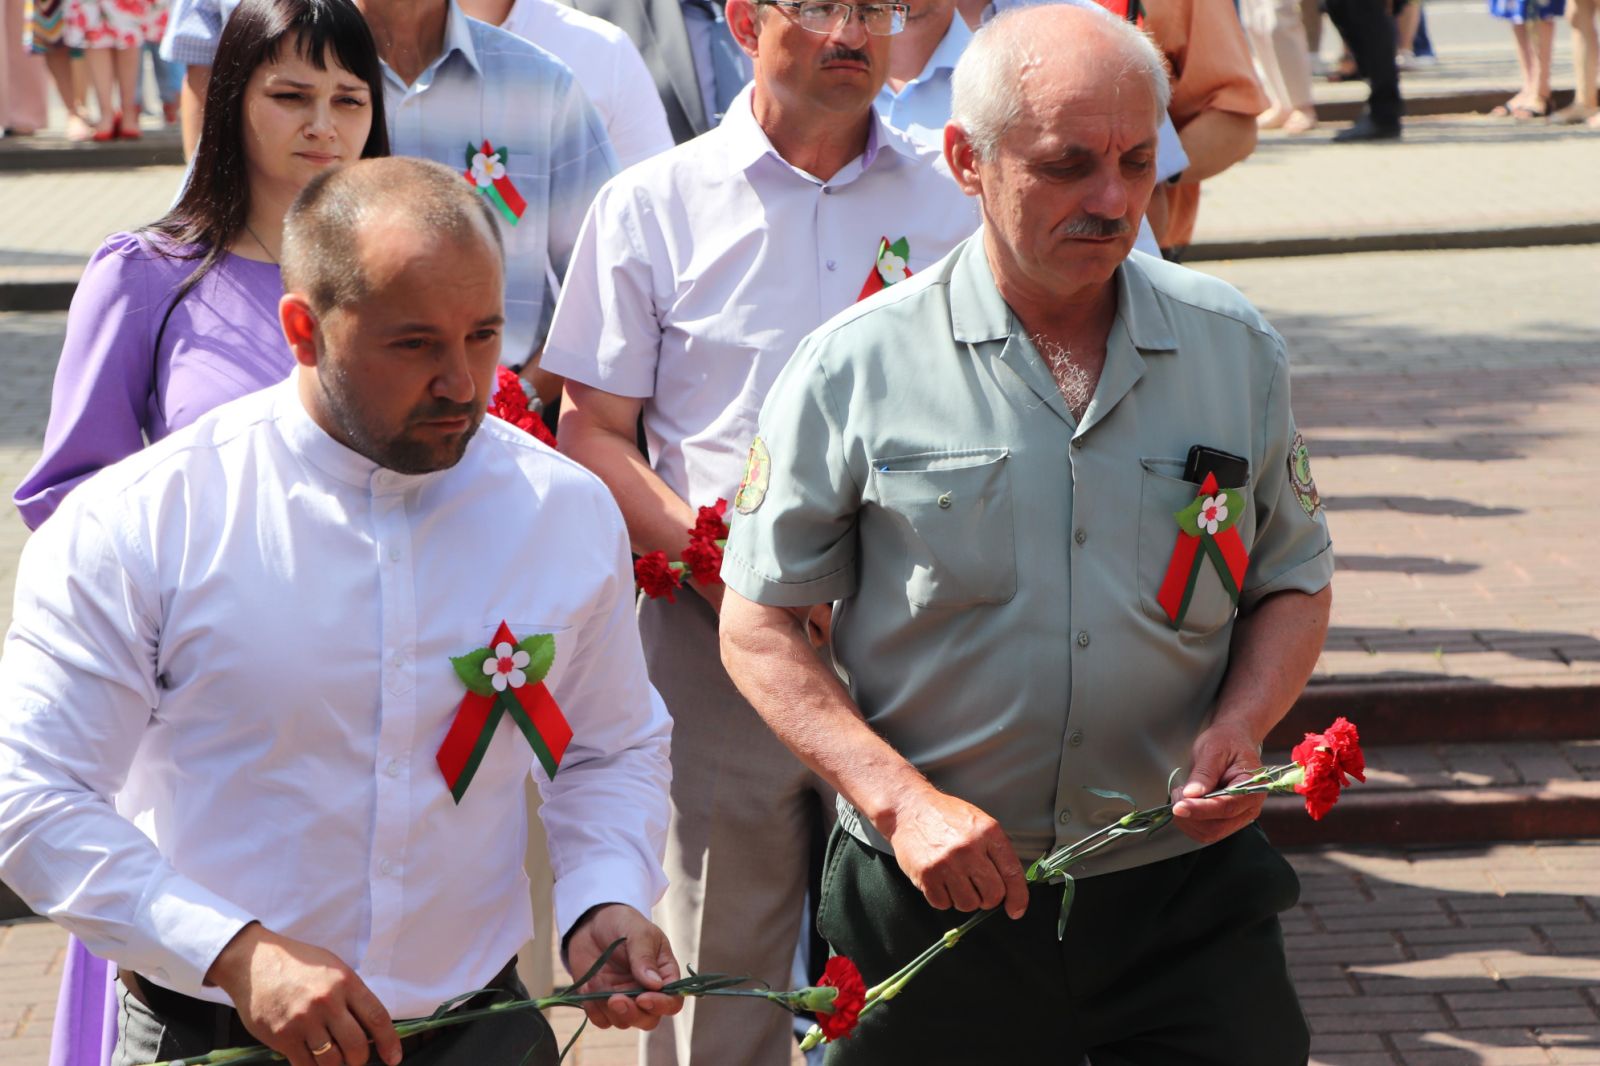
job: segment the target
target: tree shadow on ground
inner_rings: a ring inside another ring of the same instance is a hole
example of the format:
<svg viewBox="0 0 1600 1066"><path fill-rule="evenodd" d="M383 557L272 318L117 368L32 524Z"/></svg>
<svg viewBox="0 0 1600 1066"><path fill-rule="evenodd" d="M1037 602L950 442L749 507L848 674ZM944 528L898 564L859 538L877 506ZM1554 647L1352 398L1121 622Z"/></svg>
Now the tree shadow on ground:
<svg viewBox="0 0 1600 1066"><path fill-rule="evenodd" d="M1321 497L1325 508L1332 512L1369 511L1383 511L1388 510L1414 515L1472 518L1510 517L1525 513L1521 508L1498 506L1491 507L1457 499L1414 496L1325 496Z"/></svg>
<svg viewBox="0 0 1600 1066"><path fill-rule="evenodd" d="M1490 628L1453 628L1435 627L1386 629L1370 627L1331 626L1324 647L1324 651L1363 651L1372 655L1387 653L1457 655L1495 652L1523 659L1570 665L1576 662L1600 662L1600 641L1588 633Z"/></svg>

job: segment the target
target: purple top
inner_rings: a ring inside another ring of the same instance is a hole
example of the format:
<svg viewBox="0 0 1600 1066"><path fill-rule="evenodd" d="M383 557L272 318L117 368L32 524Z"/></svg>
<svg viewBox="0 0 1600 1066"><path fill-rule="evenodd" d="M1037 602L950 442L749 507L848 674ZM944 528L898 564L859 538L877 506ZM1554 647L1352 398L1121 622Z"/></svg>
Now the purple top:
<svg viewBox="0 0 1600 1066"><path fill-rule="evenodd" d="M192 422L216 406L285 379L294 363L279 325L277 306L283 289L278 266L228 254L175 306L156 352L156 336L176 288L198 264L198 260L170 258L155 251L150 238L120 232L108 238L88 264L71 302L64 345L54 382L49 420L40 459L13 496L25 523L35 529L52 514L68 492L86 477Z"/></svg>

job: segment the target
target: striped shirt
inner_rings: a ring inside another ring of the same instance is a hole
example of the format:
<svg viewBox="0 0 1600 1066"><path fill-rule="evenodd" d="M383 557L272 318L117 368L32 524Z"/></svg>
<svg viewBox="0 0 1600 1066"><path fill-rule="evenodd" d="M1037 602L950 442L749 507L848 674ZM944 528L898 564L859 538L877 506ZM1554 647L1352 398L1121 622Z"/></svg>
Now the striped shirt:
<svg viewBox="0 0 1600 1066"><path fill-rule="evenodd" d="M467 17L451 2L441 54L409 85L384 64L385 105L392 153L434 160L466 173L484 141L506 152L506 177L526 207L514 225L498 210L506 253L506 319L502 360L520 366L542 345L558 289L589 204L602 184L619 168L599 116L565 65L542 49L503 30ZM223 21L236 5L235 0L176 0L162 54L176 62L210 65Z"/></svg>

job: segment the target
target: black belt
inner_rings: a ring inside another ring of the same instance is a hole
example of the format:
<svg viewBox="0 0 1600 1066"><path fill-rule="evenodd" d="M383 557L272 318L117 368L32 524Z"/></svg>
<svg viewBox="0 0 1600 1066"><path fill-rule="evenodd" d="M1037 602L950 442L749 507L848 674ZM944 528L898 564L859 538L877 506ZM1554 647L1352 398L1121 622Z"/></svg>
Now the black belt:
<svg viewBox="0 0 1600 1066"><path fill-rule="evenodd" d="M261 1042L244 1027L238 1012L232 1007L187 996L144 979L134 972L121 968L118 978L130 995L160 1019L202 1033L211 1033L215 1048L253 1045ZM517 960L515 955L489 983L485 991L456 1006L455 1010L481 1009L502 998L500 992L520 992L516 974ZM402 1054L415 1051L449 1030L445 1028L425 1031L402 1039Z"/></svg>

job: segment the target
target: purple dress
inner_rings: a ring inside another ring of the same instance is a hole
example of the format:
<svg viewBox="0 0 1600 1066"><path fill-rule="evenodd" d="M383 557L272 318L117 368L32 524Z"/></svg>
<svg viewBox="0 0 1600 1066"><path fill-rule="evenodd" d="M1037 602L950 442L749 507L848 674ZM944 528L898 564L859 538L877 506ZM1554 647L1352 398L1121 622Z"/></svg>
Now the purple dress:
<svg viewBox="0 0 1600 1066"><path fill-rule="evenodd" d="M279 326L276 308L283 288L278 266L227 255L175 306L163 332L161 325L177 288L199 261L168 258L155 250L150 238L121 233L108 238L87 266L72 300L41 458L16 491L15 502L30 529L44 523L71 489L95 472L190 423L214 407L285 379L294 364ZM105 1066L110 1060L116 1037L115 972L74 938L70 940L52 1037L49 1066Z"/></svg>
<svg viewBox="0 0 1600 1066"><path fill-rule="evenodd" d="M285 379L294 361L279 328L277 307L283 288L278 266L227 254L174 308L155 351L157 334L178 285L194 270L198 260L170 258L155 250L149 238L121 232L107 239L90 261L74 294L52 393L51 409L41 457L13 497L27 526L37 529L75 485L95 472L190 423L214 407Z"/></svg>

